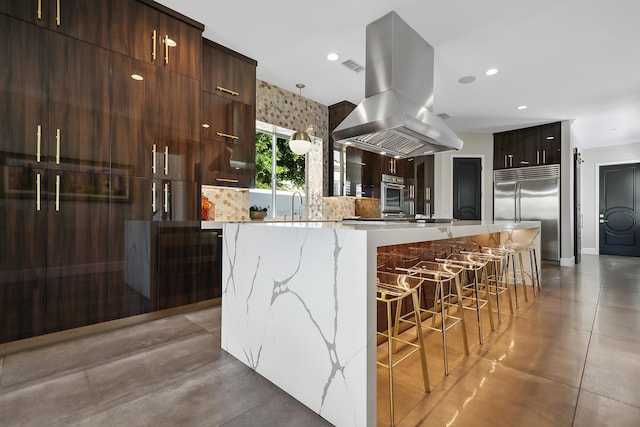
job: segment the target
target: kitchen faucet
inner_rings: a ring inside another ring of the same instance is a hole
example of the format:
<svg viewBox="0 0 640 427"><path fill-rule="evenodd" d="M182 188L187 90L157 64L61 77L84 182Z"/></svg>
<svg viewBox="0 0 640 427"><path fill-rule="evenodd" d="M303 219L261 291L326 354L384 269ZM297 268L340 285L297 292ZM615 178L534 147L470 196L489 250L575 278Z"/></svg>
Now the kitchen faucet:
<svg viewBox="0 0 640 427"><path fill-rule="evenodd" d="M296 193L299 197L300 199L300 203L301 207L303 203L303 198L301 193L299 191L295 191L292 196L291 203L291 215L292 221L295 221L295 217L294 204ZM298 212L300 220L300 214Z"/></svg>

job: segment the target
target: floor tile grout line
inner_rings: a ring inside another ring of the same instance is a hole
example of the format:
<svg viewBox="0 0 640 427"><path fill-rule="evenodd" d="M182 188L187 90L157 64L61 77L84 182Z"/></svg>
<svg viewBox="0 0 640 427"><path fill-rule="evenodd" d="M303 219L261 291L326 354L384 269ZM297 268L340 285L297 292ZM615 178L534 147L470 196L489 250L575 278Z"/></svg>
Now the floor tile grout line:
<svg viewBox="0 0 640 427"><path fill-rule="evenodd" d="M587 349L582 369L582 373L579 384L578 389L572 422L572 427L575 423L575 420L577 415L578 407L580 399L587 363L589 356L590 349L591 343L594 333L593 331L595 326L596 320L598 314L598 310L600 305L600 299L604 283L604 274L600 278L598 297L596 304L596 309L592 323L588 341L587 345ZM578 264L578 268L580 268Z"/></svg>

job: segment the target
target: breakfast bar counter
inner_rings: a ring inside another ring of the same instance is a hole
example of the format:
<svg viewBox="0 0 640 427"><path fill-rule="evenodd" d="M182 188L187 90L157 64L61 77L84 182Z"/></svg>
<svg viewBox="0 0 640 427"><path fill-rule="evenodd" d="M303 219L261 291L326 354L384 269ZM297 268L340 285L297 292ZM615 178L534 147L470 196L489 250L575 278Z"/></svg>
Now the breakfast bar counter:
<svg viewBox="0 0 640 427"><path fill-rule="evenodd" d="M392 222L263 222L223 223L222 314L222 348L333 424L340 426L372 426L376 424L376 257L379 247L484 235L498 236L501 243L511 240L521 243L535 238L534 243L539 246L539 221L512 223L498 222L459 221L443 224Z"/></svg>

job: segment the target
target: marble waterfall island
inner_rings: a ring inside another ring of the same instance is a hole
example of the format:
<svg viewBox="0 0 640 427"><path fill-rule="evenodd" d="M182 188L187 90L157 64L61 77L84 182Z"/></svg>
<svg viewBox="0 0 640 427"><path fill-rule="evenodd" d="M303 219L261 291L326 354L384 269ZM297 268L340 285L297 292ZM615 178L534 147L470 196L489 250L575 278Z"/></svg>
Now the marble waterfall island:
<svg viewBox="0 0 640 427"><path fill-rule="evenodd" d="M499 233L500 239L525 239L536 234L540 222L507 223L455 222L450 224L303 222L269 222L265 223L224 223L222 319L222 348L307 406L334 425L343 426L371 426L376 424L376 304L375 294L376 256L378 247Z"/></svg>

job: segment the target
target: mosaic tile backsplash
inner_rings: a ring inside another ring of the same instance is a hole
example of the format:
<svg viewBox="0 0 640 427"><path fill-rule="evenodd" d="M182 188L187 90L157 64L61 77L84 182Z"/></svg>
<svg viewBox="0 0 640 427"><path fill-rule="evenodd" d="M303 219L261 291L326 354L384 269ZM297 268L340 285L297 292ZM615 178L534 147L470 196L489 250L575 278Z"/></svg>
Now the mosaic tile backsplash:
<svg viewBox="0 0 640 427"><path fill-rule="evenodd" d="M256 119L263 122L293 130L304 130L312 136L313 145L307 156L307 197L309 219L322 219L324 184L327 178L326 174L327 168L325 153L327 149L328 139L328 107L276 86L257 79L256 90Z"/></svg>
<svg viewBox="0 0 640 427"><path fill-rule="evenodd" d="M323 219L328 220L340 220L347 217L353 217L355 214L355 197L341 196L337 196L333 197L323 197Z"/></svg>
<svg viewBox="0 0 640 427"><path fill-rule="evenodd" d="M211 186L202 185L202 194L208 198L213 205L212 212L214 212L213 218L211 214L209 220L224 221L244 221L249 220L249 193L248 189L235 188Z"/></svg>

